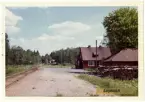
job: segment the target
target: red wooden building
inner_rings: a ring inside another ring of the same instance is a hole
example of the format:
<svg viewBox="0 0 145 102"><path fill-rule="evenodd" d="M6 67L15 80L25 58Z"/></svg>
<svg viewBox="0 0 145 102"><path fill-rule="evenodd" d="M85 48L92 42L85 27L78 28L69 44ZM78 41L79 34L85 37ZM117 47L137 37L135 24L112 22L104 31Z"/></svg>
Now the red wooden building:
<svg viewBox="0 0 145 102"><path fill-rule="evenodd" d="M107 58L107 57L111 56L110 48L106 47L100 47L102 46L95 48L97 47L93 47L87 46L89 47L80 47L80 52L78 56L77 55L76 64L76 68L96 68L96 66L102 63L103 59ZM97 59L96 56L96 51L97 53Z"/></svg>

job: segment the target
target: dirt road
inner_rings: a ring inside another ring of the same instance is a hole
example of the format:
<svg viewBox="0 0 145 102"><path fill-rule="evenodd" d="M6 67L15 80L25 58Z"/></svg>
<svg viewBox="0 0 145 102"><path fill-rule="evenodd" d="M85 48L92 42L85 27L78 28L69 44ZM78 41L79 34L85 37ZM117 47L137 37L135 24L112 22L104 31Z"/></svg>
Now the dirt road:
<svg viewBox="0 0 145 102"><path fill-rule="evenodd" d="M70 73L70 72L74 71L74 69L66 68L41 68L41 69L28 75L21 80L7 88L6 89L6 96L49 96L68 96L72 97L77 96L89 96L96 93L96 87L91 84L87 82L82 80L75 77L78 74Z"/></svg>

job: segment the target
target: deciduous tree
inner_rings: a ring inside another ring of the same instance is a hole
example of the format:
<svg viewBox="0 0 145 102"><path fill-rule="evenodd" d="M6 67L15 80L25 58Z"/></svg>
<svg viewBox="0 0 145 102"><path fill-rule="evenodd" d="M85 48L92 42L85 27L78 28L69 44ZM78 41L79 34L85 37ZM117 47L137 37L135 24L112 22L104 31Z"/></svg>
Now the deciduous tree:
<svg viewBox="0 0 145 102"><path fill-rule="evenodd" d="M125 48L137 48L138 46L138 12L136 8L132 8L129 7L125 8L121 8L110 13L109 14L109 15L105 17L103 23L104 27L106 30L106 35L104 36L105 38L104 43L105 41L105 45L109 46L111 48L111 52L114 53L115 53Z"/></svg>

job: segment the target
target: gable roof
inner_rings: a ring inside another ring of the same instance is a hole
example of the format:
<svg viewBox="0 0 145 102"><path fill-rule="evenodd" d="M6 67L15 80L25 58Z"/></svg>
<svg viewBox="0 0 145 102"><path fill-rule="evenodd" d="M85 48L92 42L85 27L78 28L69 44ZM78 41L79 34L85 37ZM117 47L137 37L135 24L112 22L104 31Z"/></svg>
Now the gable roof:
<svg viewBox="0 0 145 102"><path fill-rule="evenodd" d="M122 50L118 53L106 59L105 62L112 61L138 61L138 49L134 49L128 48L123 50Z"/></svg>
<svg viewBox="0 0 145 102"><path fill-rule="evenodd" d="M80 47L81 52L82 56L82 59L85 60L96 60L96 56L94 58L92 55L94 53L96 55L96 51L96 47ZM97 60L102 60L102 58L106 58L110 56L111 56L110 48L106 47L97 47Z"/></svg>

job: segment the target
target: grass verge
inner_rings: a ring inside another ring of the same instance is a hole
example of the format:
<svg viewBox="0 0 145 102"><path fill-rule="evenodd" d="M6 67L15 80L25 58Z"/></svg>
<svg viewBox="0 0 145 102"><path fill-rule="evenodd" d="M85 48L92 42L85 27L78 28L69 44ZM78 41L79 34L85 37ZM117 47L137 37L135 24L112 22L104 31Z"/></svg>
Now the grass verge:
<svg viewBox="0 0 145 102"><path fill-rule="evenodd" d="M7 76L17 73L22 72L32 67L32 65L7 65L6 68L6 76Z"/></svg>
<svg viewBox="0 0 145 102"><path fill-rule="evenodd" d="M107 78L102 78L91 75L84 74L80 74L82 75L76 76L79 78L87 81L93 84L94 85L96 85L103 90L107 90L108 90L108 91L105 91L108 93L109 90L110 89L115 89L120 91L118 92L113 92L113 94L121 96L138 96L138 81L137 79L131 80L123 80L122 82L122 80ZM96 92L96 94L100 94L98 93Z"/></svg>

